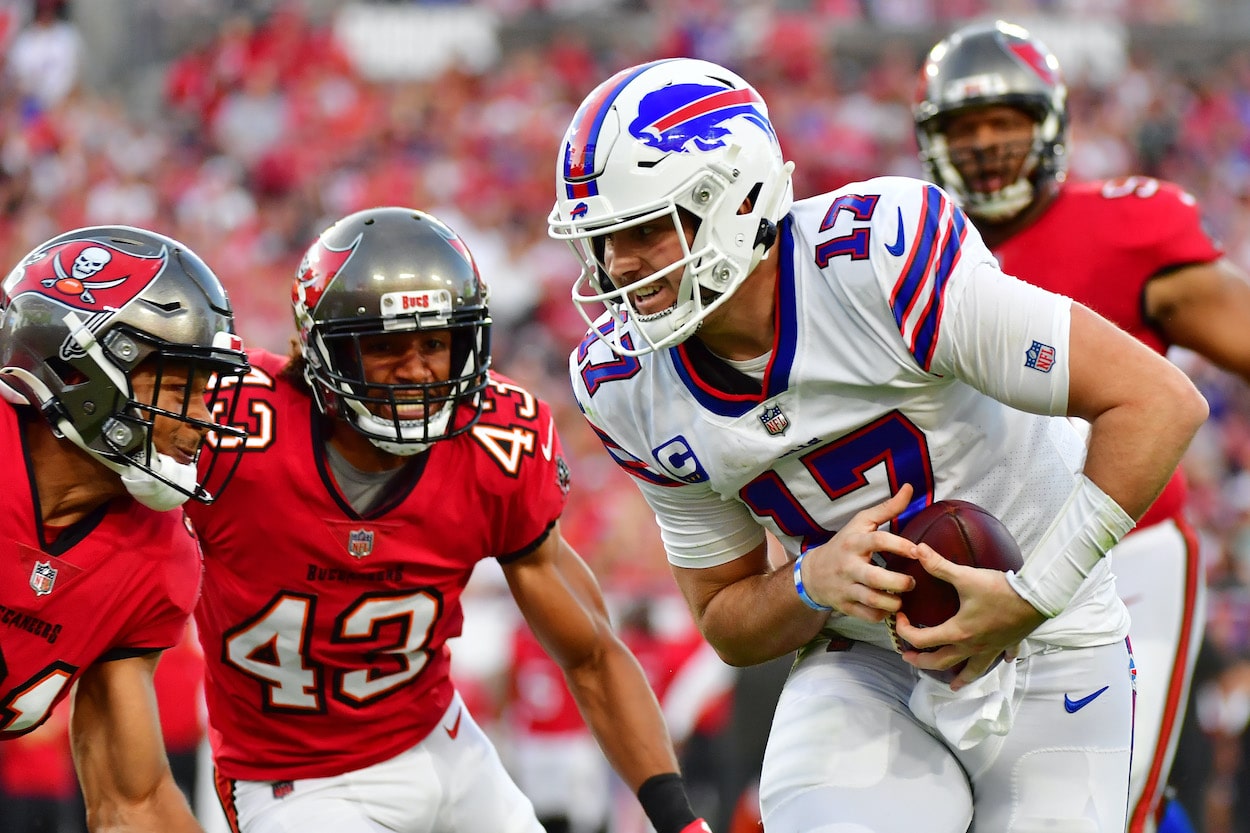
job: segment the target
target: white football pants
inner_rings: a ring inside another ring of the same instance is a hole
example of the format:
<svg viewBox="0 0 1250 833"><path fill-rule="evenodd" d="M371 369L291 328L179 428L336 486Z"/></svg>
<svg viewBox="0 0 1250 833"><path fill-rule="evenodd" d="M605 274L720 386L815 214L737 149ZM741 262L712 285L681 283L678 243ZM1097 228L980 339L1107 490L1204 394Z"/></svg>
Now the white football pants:
<svg viewBox="0 0 1250 833"><path fill-rule="evenodd" d="M529 801L510 778L490 741L473 719L457 693L438 727L417 745L384 762L338 776L301 779L287 782L218 780L219 797L233 829L242 833L307 833L312 830L336 833L467 833L472 830L505 833L544 833ZM454 739L445 728L455 726L460 721Z"/></svg>
<svg viewBox="0 0 1250 833"><path fill-rule="evenodd" d="M1018 660L1015 727L1005 736L995 736L964 752L953 750L916 718L907 706L918 672L891 651L858 641L848 650L828 652L822 647L802 653L779 699L765 755L760 790L764 830L777 833L1123 833L1126 817L1134 697L1129 650L1124 642L1088 648L1051 650Z"/></svg>

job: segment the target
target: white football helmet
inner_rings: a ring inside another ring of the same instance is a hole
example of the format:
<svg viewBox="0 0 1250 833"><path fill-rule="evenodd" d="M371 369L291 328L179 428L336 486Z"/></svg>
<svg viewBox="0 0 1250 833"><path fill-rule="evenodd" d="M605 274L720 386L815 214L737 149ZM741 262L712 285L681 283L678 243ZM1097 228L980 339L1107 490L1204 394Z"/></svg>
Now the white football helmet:
<svg viewBox="0 0 1250 833"><path fill-rule="evenodd" d="M660 60L623 70L597 87L580 105L564 137L557 165L557 200L548 220L551 237L567 241L583 265L571 297L592 331L620 355L634 356L673 346L690 337L709 314L727 300L764 257L776 238L776 226L793 202L790 163L785 162L765 104L759 93L737 74L707 61L680 58ZM671 266L624 288L616 288L608 277L602 258L602 235L666 218L678 228L684 256ZM677 304L661 313L643 316L633 308L629 294L680 269L681 273ZM684 209L698 221L693 241L686 246L678 209ZM613 316L614 326L592 326L603 307ZM630 320L642 343L622 337ZM749 199L750 211L740 211Z"/></svg>

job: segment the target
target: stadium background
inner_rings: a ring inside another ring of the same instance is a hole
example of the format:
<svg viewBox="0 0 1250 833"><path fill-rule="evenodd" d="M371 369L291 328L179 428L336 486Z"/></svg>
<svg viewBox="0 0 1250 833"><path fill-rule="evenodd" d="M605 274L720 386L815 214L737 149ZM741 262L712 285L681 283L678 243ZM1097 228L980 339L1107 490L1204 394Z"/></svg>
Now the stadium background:
<svg viewBox="0 0 1250 833"><path fill-rule="evenodd" d="M1212 231L1239 265L1250 269L1250 7L1245 0L780 0L772 2L691 0L489 0L475 3L181 0L0 0L0 261L7 269L35 244L67 227L118 222L149 226L185 241L204 256L228 285L247 342L285 352L291 330L287 285L305 247L331 219L373 204L420 206L445 219L468 241L492 290L497 366L543 395L555 407L575 481L564 532L598 572L613 607L661 692L702 810L724 831L749 788L784 661L744 672L729 670L702 652L669 576L647 507L583 425L566 387L565 357L584 329L568 298L575 264L566 249L545 237L556 146L576 104L594 84L621 66L681 53L719 61L742 71L765 94L788 157L797 161L796 190L800 197L876 174L920 174L909 115L917 68L927 46L969 19L998 15L1033 28L1060 56L1072 94L1072 177L1155 175L1181 183L1201 199ZM1250 833L1250 497L1250 397L1244 385L1182 351L1173 357L1193 375L1212 404L1212 416L1187 456L1194 519L1203 533L1211 593L1208 630L1174 782L1205 833ZM521 768L525 708L554 704L557 694L508 673L527 649L516 640L517 616L496 574L487 569L473 583L465 635L454 645L459 681L508 760ZM66 833L82 828L62 715L37 733L0 746L0 831ZM198 658L191 641L165 658L158 674L171 757L211 832L222 829L203 787L202 716L197 708ZM609 823L613 833L646 829L617 784Z"/></svg>

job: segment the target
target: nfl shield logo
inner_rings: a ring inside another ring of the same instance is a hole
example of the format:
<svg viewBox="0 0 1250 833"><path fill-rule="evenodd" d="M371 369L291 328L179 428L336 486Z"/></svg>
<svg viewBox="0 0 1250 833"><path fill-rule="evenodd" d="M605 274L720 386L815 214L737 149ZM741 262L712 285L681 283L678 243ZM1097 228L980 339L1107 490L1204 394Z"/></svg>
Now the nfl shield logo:
<svg viewBox="0 0 1250 833"><path fill-rule="evenodd" d="M1025 366L1047 374L1052 368L1057 354L1054 347L1038 341L1033 341L1030 347L1026 352Z"/></svg>
<svg viewBox="0 0 1250 833"><path fill-rule="evenodd" d="M351 530L349 534L348 549L349 554L357 558L364 558L372 553L374 545L374 532L366 529L360 529L358 530Z"/></svg>
<svg viewBox="0 0 1250 833"><path fill-rule="evenodd" d="M778 406L766 407L759 418L769 434L774 436L782 434L789 428L790 424L787 418Z"/></svg>
<svg viewBox="0 0 1250 833"><path fill-rule="evenodd" d="M29 584L38 596L51 594L58 571L52 566L50 561L37 561L32 572Z"/></svg>

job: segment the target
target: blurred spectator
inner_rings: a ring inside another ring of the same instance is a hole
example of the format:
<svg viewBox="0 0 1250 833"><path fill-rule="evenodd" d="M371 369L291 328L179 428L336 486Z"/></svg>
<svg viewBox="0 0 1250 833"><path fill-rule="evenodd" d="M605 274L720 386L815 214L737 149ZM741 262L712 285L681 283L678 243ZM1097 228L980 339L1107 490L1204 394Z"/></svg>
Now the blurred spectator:
<svg viewBox="0 0 1250 833"><path fill-rule="evenodd" d="M52 108L62 102L78 84L82 61L83 41L77 27L70 21L68 0L35 0L33 20L17 33L8 49L6 68L22 98L24 113L29 117Z"/></svg>

